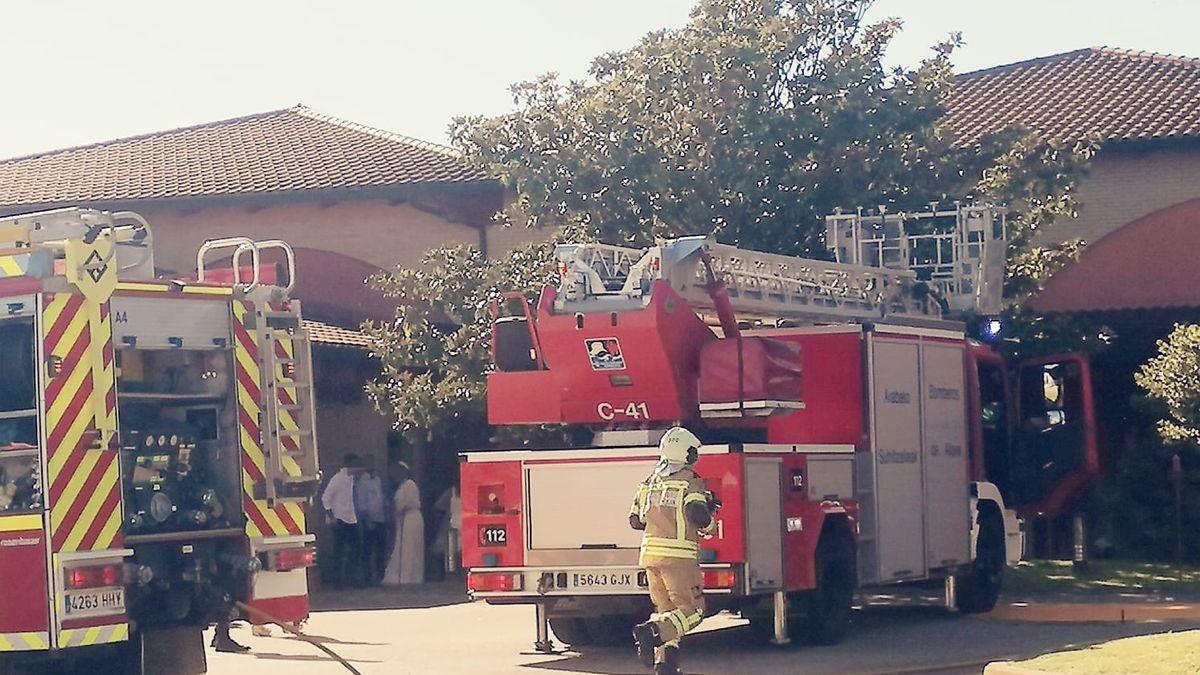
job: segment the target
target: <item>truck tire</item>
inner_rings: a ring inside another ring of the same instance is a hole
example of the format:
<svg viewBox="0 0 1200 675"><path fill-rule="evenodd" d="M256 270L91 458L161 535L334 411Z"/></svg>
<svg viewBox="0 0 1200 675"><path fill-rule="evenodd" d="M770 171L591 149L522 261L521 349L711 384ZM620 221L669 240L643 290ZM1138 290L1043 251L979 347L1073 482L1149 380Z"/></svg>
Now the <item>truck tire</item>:
<svg viewBox="0 0 1200 675"><path fill-rule="evenodd" d="M954 578L956 606L959 612L967 614L987 612L994 608L1000 594L1003 572L1006 565L1005 534L1002 519L992 509L979 511L979 532L976 550L976 556L967 570Z"/></svg>
<svg viewBox="0 0 1200 675"><path fill-rule="evenodd" d="M587 629L580 617L551 617L549 620L550 628L559 641L571 646L588 644Z"/></svg>
<svg viewBox="0 0 1200 675"><path fill-rule="evenodd" d="M90 658L83 661L74 671L78 675L145 675L149 675L144 659L143 645L140 632L132 631L127 641L109 648L102 658Z"/></svg>
<svg viewBox="0 0 1200 675"><path fill-rule="evenodd" d="M633 645L632 633L634 626L646 618L631 614L621 614L584 618L583 622L588 636L590 645L612 647Z"/></svg>
<svg viewBox="0 0 1200 675"><path fill-rule="evenodd" d="M551 617L550 622L551 629L559 640L571 646L601 646L605 647L628 646L633 645L632 632L634 626L647 618L646 613L625 613L590 617Z"/></svg>
<svg viewBox="0 0 1200 675"><path fill-rule="evenodd" d="M789 593L788 637L795 642L811 645L835 644L843 638L849 627L854 596L858 584L853 540L847 535L833 530L823 535L815 555L815 563L817 587L813 590ZM770 602L763 600L758 606L741 614L749 620L751 633L758 642L770 642L774 637L774 620Z"/></svg>
<svg viewBox="0 0 1200 675"><path fill-rule="evenodd" d="M857 585L856 563L853 539L836 531L831 531L822 536L815 555L816 589L797 594L796 602L797 616L789 616L789 635L793 640L810 645L831 645L841 641L850 627L853 603Z"/></svg>

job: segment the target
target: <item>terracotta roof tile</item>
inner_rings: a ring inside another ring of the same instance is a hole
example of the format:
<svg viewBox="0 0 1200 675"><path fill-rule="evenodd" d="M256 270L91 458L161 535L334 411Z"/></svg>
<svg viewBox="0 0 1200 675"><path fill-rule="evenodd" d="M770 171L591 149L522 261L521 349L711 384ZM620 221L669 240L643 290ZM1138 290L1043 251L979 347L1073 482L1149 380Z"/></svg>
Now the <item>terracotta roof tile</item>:
<svg viewBox="0 0 1200 675"><path fill-rule="evenodd" d="M150 199L278 192L318 189L382 187L416 183L479 181L487 177L466 165L453 149L322 115L302 106L210 123L0 161L0 206L14 205Z"/></svg>
<svg viewBox="0 0 1200 675"><path fill-rule="evenodd" d="M1052 139L1071 141L1095 134L1103 141L1165 139L1200 136L1200 59L1101 47L1084 49L963 74L946 100L945 128L957 143L965 145L978 141L981 136L1017 124L1036 130Z"/></svg>
<svg viewBox="0 0 1200 675"><path fill-rule="evenodd" d="M316 321L305 319L302 326L308 331L311 340L314 344L341 347L349 347L359 349L368 350L372 349L372 343L366 335L358 331L344 328Z"/></svg>

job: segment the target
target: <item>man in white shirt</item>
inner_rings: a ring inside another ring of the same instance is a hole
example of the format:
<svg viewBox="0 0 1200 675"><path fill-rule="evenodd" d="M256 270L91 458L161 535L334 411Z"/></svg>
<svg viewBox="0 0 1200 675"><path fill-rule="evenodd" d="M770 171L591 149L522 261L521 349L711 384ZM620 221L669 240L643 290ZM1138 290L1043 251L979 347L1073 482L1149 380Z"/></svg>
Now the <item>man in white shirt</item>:
<svg viewBox="0 0 1200 675"><path fill-rule="evenodd" d="M336 570L337 584L342 587L350 586L358 575L354 573L360 568L358 562L362 548L362 536L355 504L355 490L356 475L359 471L359 457L353 453L347 453L343 459L343 467L330 479L322 495L321 501L326 513L326 521L331 527L333 543L332 569Z"/></svg>

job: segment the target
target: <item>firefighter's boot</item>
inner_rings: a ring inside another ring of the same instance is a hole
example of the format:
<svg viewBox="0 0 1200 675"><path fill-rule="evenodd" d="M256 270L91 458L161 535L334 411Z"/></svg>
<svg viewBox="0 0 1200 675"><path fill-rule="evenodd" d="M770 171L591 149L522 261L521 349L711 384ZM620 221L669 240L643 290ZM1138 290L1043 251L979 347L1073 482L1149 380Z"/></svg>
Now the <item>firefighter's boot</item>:
<svg viewBox="0 0 1200 675"><path fill-rule="evenodd" d="M662 657L660 661L654 665L654 671L655 675L682 675L680 650L677 646L671 645L662 648Z"/></svg>
<svg viewBox="0 0 1200 675"><path fill-rule="evenodd" d="M249 647L240 644L233 640L229 633L229 627L228 623L219 623L215 630L211 645L217 652L228 653L242 653L250 651Z"/></svg>
<svg viewBox="0 0 1200 675"><path fill-rule="evenodd" d="M646 667L653 667L655 662L655 649L663 644L656 625L653 621L648 621L635 626L633 630L633 636L636 643L638 659Z"/></svg>

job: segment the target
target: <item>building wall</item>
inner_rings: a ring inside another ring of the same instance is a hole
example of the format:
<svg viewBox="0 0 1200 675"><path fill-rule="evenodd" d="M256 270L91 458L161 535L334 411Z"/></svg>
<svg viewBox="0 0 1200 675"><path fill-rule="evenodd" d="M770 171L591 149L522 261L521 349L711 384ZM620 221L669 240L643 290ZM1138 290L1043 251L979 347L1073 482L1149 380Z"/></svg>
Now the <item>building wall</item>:
<svg viewBox="0 0 1200 675"><path fill-rule="evenodd" d="M146 203L138 208L150 222L155 235L156 264L162 268L180 272L193 270L197 248L207 239L235 236L247 236L253 239L281 238L296 246L337 252L386 269L397 265L416 265L426 249L448 244L479 244L479 230L469 225L454 222L403 203L377 199L331 203L295 202L263 207L249 207L230 204L188 209Z"/></svg>
<svg viewBox="0 0 1200 675"><path fill-rule="evenodd" d="M1058 223L1039 238L1042 243L1082 239L1090 244L1116 229L1140 217L1178 203L1200 197L1200 149L1184 148L1145 150L1126 150L1109 146L1101 150L1093 160L1089 176L1080 183L1079 196L1082 205L1078 219Z"/></svg>
<svg viewBox="0 0 1200 675"><path fill-rule="evenodd" d="M341 465L342 457L347 453L353 452L360 455L370 455L376 458L377 466L381 468L387 464L388 436L390 429L390 419L376 412L370 402L365 400L348 404L321 402L316 407L316 420L318 444L321 454L321 465L326 475L332 475Z"/></svg>
<svg viewBox="0 0 1200 675"><path fill-rule="evenodd" d="M552 233L546 229L517 226L506 227L498 225L488 227L487 239L489 258L495 258L506 255L510 251L529 243L546 239Z"/></svg>

